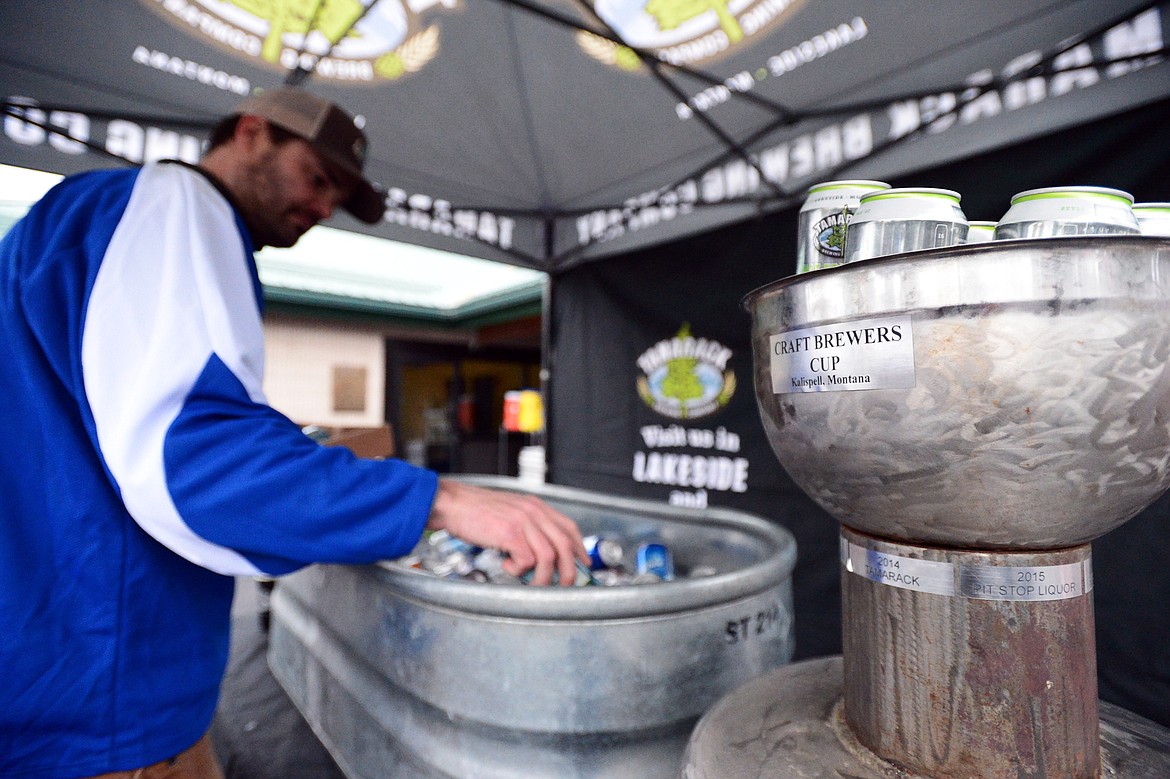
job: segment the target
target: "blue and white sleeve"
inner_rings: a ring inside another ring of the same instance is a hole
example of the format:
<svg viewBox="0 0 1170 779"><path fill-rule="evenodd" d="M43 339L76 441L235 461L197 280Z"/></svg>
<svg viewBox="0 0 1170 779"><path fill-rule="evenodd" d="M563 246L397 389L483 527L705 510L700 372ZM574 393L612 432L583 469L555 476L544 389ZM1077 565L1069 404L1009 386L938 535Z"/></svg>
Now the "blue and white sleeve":
<svg viewBox="0 0 1170 779"><path fill-rule="evenodd" d="M438 483L434 473L397 461L362 461L343 449L323 448L303 435L296 424L268 406L262 392L263 338L257 286L249 255L231 207L202 176L174 164L144 167L103 259L87 302L82 341L82 376L104 461L133 520L161 543L196 564L227 575L282 574L312 562L362 563L403 554L413 546L425 525Z"/></svg>

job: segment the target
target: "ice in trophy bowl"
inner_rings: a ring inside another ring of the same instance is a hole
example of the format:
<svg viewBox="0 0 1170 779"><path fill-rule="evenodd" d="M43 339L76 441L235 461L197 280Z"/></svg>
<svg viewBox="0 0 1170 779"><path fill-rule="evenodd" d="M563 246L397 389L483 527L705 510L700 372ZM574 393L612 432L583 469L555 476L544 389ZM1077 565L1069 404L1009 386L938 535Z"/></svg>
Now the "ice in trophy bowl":
<svg viewBox="0 0 1170 779"><path fill-rule="evenodd" d="M902 254L782 279L748 294L743 305L751 313L755 388L763 425L780 463L803 490L844 525L876 536L915 543L974 549L1050 549L1088 542L1126 522L1170 487L1170 239L1137 236L1012 240Z"/></svg>

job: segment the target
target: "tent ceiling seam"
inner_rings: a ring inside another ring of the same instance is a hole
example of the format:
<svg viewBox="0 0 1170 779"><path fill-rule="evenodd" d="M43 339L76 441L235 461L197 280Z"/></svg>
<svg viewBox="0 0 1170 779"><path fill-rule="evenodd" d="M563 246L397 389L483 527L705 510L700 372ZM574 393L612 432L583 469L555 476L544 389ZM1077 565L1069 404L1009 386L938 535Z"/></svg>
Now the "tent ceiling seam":
<svg viewBox="0 0 1170 779"><path fill-rule="evenodd" d="M311 33L315 31L318 18L326 0L318 0L296 53L292 67L286 77L284 83L288 86L298 86L308 79L313 69L306 70L301 64L306 44ZM333 46L331 42L325 57L332 51ZM352 29L352 23L342 37Z"/></svg>
<svg viewBox="0 0 1170 779"><path fill-rule="evenodd" d="M301 86L313 75L317 63L329 57L338 42L346 37L367 14L378 4L380 0L373 0L356 16L345 30L334 40L330 40L328 35L322 33L329 42L329 47L323 55L315 59L311 68L305 69L301 62L309 35L317 30L316 25L321 11L328 0L318 0L312 17L306 29L292 67L286 77L284 82L286 86Z"/></svg>
<svg viewBox="0 0 1170 779"><path fill-rule="evenodd" d="M497 0L503 3L515 6L559 24L591 34L633 51L643 62L647 59L658 61L653 52L630 46L599 17L595 13L592 8L586 7L604 28L600 30L590 27L549 9L538 6L528 0ZM755 104L778 116L785 117L792 116L792 112L784 106L750 91L735 94L735 99ZM689 66L659 60L661 65L693 78L710 86L718 86L724 84L724 79Z"/></svg>
<svg viewBox="0 0 1170 779"><path fill-rule="evenodd" d="M513 56L510 61L515 79L520 86L518 91L526 140L531 153L541 204L552 203L552 197L548 187L547 174L542 158L536 134L533 107L529 99L526 79L517 57ZM543 259L547 262L552 256L555 244L555 225L557 214L546 207L533 212L542 222L542 239L544 243ZM506 30L514 52L519 50L514 20L508 7L503 10L507 19Z"/></svg>
<svg viewBox="0 0 1170 779"><path fill-rule="evenodd" d="M781 197L785 196L784 191L764 173L758 161L720 126L703 111L694 116L702 124L724 144L726 148L741 158L760 174L760 179ZM686 95L678 87L663 71L658 60L649 53L637 49L633 49L658 82L677 100L686 103ZM603 20L588 0L578 0L579 4L593 15L597 22L605 26L617 40L621 40L620 35Z"/></svg>

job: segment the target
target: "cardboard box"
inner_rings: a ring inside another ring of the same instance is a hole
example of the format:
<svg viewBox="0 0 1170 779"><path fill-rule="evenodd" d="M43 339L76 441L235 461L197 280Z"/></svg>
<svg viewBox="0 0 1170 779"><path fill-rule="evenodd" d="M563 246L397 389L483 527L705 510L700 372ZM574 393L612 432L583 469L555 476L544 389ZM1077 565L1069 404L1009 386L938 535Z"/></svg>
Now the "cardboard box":
<svg viewBox="0 0 1170 779"><path fill-rule="evenodd" d="M376 428L355 428L336 430L323 444L327 446L343 446L350 449L358 457L369 459L386 459L394 456L395 449L392 431L388 423Z"/></svg>

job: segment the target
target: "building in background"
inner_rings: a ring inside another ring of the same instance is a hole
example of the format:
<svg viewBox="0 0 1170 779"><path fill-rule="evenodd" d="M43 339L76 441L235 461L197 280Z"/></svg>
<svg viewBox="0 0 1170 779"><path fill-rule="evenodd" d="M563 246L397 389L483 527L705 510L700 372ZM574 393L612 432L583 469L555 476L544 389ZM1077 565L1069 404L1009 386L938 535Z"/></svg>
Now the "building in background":
<svg viewBox="0 0 1170 779"><path fill-rule="evenodd" d="M256 255L265 299L266 368L264 390L270 404L303 427L316 426L332 433L390 426L395 455L441 471L515 474L520 437L502 430L504 392L538 386L541 360L541 314L547 279L545 273L319 226L310 231L291 249L266 248ZM0 238L61 176L0 164Z"/></svg>

